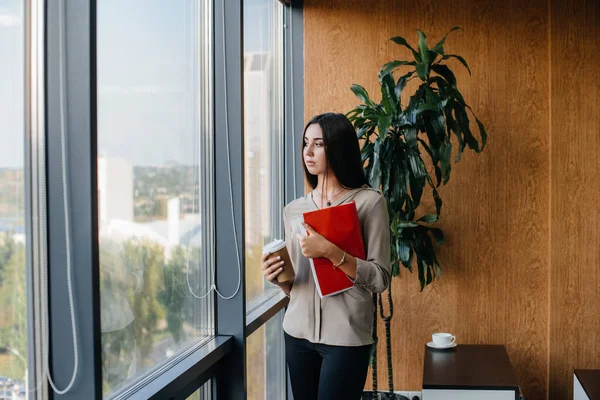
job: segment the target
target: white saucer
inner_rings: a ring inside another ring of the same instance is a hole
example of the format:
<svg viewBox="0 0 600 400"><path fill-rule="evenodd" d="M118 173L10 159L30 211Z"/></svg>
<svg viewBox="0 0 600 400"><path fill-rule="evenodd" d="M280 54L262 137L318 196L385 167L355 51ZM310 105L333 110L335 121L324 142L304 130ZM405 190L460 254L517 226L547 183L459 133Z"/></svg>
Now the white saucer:
<svg viewBox="0 0 600 400"><path fill-rule="evenodd" d="M457 346L457 344L456 342L450 345L443 346L437 345L432 341L427 343L427 346L431 348L438 349L448 349L453 348Z"/></svg>

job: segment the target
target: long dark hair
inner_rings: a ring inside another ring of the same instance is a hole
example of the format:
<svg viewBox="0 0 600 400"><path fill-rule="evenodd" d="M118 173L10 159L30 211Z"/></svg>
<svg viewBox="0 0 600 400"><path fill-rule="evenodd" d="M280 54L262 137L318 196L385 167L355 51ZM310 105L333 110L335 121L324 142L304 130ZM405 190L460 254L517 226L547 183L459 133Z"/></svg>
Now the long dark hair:
<svg viewBox="0 0 600 400"><path fill-rule="evenodd" d="M337 113L325 113L313 117L305 126L302 141L302 157L305 176L309 184L313 189L317 187L318 177L309 172L304 162L304 140L308 127L313 124L317 124L321 127L326 157L328 164L328 169L330 168L340 184L345 188L358 188L368 184L363 168L359 144L356 132L351 123L345 115ZM326 170L326 175L330 171Z"/></svg>

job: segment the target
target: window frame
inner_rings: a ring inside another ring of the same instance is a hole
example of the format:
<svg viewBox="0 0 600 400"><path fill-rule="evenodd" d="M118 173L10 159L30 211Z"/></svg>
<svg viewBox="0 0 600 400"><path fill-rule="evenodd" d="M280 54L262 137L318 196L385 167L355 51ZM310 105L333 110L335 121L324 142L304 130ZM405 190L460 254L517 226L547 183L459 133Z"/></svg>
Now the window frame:
<svg viewBox="0 0 600 400"><path fill-rule="evenodd" d="M65 55L64 76L68 77L64 89L65 123L67 127L66 154L67 185L69 189L71 259L73 296L77 332L79 363L76 383L70 391L63 395L59 395L48 389L51 398L57 399L92 398L101 398L100 307L98 253L96 177L96 145L95 22L95 4L90 1L64 2L64 27ZM45 164L46 187L39 187L42 218L47 221L41 228L42 258L46 257L48 286L47 300L49 339L49 371L58 388L63 389L69 384L74 367L74 346L71 331L71 319L68 296L62 178L60 98L62 89L59 84L59 3L46 3L45 44L45 103L46 107ZM44 264L41 263L42 275L44 280ZM85 269L77 266L90 266Z"/></svg>
<svg viewBox="0 0 600 400"><path fill-rule="evenodd" d="M44 6L42 0L33 0L23 2L25 59L24 86L25 90L24 103L24 138L25 222L26 247L27 337L28 355L27 360L28 376L26 389L28 393L36 393L38 399L48 399L47 385L40 384L43 375L43 352L42 309L41 288L42 280L40 267L43 254L40 232L40 219L43 215L40 206L40 184L45 181L45 144L45 121L44 54L45 48L44 43L45 33Z"/></svg>
<svg viewBox="0 0 600 400"><path fill-rule="evenodd" d="M212 116L214 155L227 154L228 145L232 164L227 166L226 157L214 157L214 217L215 280L219 291L226 295L232 294L237 287L238 260L231 248L235 230L240 251L241 279L239 292L230 300L214 297L216 336L208 342L189 349L187 354L152 378L143 377L124 392L119 392L118 398L186 398L212 378L214 398L246 399L246 339L287 305L288 298L281 295L272 297L246 317L244 252L243 71L243 1L213 0L213 103ZM63 395L56 394L45 383L40 385L51 399L102 398L102 389L97 188L96 21L96 0L82 0L77 2L65 2L66 80L66 119L69 130L67 141L67 164L70 210L72 272L78 340L79 362L78 377L72 390ZM28 224L34 243L39 242L39 249L33 247L29 255L32 289L43 283L39 276L47 250L49 289L50 371L59 388L64 388L70 379L73 366L73 346L71 337L67 287L61 175L58 61L58 2L34 0L26 12L31 15L30 40L41 39L44 49L36 51L37 57L44 54L42 71L32 58L31 82L37 81L41 86L28 89L28 108L31 112L26 141L28 152L26 160L40 168L31 168L28 216ZM297 145L297 137L303 126L303 53L302 0L284 7L284 129L285 203L303 194L304 183ZM39 351L29 351L37 374L41 373L42 357ZM30 307L39 320L43 314L39 299L32 297ZM229 184L229 166L233 182L233 206L236 221L232 226ZM42 334L39 323L34 321L31 334L37 341ZM225 134L225 99L228 105L229 143ZM41 232L42 226L35 225L40 218L46 219L47 232ZM223 37L222 11L228 26ZM34 125L35 120L46 123ZM227 95L224 85L227 78ZM40 94L45 100L40 104Z"/></svg>

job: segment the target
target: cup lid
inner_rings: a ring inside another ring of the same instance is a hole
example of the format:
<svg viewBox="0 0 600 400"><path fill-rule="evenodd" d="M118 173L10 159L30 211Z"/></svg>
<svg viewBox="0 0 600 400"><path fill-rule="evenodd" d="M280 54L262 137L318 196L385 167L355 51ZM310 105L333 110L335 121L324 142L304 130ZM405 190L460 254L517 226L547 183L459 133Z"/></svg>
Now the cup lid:
<svg viewBox="0 0 600 400"><path fill-rule="evenodd" d="M281 250L284 246L285 248L285 241L280 239L275 239L275 240L269 243L263 247L263 253L272 253Z"/></svg>

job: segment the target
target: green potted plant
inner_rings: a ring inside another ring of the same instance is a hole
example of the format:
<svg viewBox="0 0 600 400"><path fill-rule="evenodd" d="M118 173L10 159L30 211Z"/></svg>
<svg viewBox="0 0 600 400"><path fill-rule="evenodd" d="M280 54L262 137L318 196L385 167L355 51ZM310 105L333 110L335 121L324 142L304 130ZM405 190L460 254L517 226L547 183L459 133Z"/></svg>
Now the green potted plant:
<svg viewBox="0 0 600 400"><path fill-rule="evenodd" d="M386 198L390 219L390 239L393 277L399 275L401 265L413 272L413 265L417 268L421 291L443 273L435 252L434 241L439 245L443 244L444 236L442 230L431 225L439 219L442 206L442 200L436 188L448 182L451 172L451 159L459 160L466 147L478 153L486 146L487 135L484 126L465 101L457 86L456 77L445 61L457 60L471 73L466 61L459 55L444 52L444 44L448 34L461 28L455 26L433 47L429 49L426 35L418 29L418 45L416 49L400 36L391 38L395 43L410 50L414 59L392 61L383 65L378 73L381 90L381 101L376 103L362 86L355 84L350 88L362 103L346 114L353 124L362 143L361 153L367 177L372 187L380 189ZM388 292L390 311L388 316L384 315L381 299L374 296L374 302L386 326L386 338L388 354L388 375L390 391L393 391L389 326L393 314L391 288ZM435 206L435 213L419 214L418 210L425 187L430 186ZM418 87L410 97L407 104L402 104L402 95L407 83L414 79L418 79ZM471 130L470 112L473 117L480 133L480 141L476 138ZM374 380L373 385L376 392L376 352L373 360ZM453 156L452 135L456 136L458 148ZM405 69L396 79L394 71ZM434 170L432 177L427 168L428 164ZM373 337L377 343L376 328Z"/></svg>
<svg viewBox="0 0 600 400"><path fill-rule="evenodd" d="M450 178L453 149L450 136L455 135L458 143L455 162L459 161L466 146L479 153L485 147L487 135L483 124L477 119L459 91L454 73L444 62L456 58L471 73L466 61L459 55L444 53L444 43L448 33L432 48L428 47L426 35L418 30L418 50L413 48L403 37L393 37L392 41L411 50L414 60L388 62L381 67L379 74L382 98L379 103L374 102L362 86L354 84L351 89L362 102L347 114L362 141L362 154L366 174L372 187L381 189L387 201L391 224L392 275L398 276L401 264L412 272L415 256L421 290L441 274L441 267L436 257L432 239L440 244L444 241L441 229L430 226L439 219L442 203L437 188L442 184L446 184ZM434 214L417 215L423 191L427 185L431 187L436 210ZM406 105L402 104L401 95L408 82L413 79L420 79L420 84ZM481 143L473 134L470 127L469 111L473 116L480 131ZM424 154L428 155L435 173L432 178L426 167ZM403 67L409 67L398 79L394 78L394 71ZM461 28L455 27L449 33Z"/></svg>

